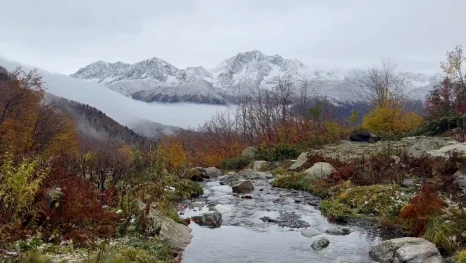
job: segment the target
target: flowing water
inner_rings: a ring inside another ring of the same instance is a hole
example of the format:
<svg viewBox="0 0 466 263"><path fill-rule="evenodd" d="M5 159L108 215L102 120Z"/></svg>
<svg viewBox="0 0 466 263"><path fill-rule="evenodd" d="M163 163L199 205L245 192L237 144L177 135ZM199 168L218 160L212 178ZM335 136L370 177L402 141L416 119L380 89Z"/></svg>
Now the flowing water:
<svg viewBox="0 0 466 263"><path fill-rule="evenodd" d="M203 185L205 192L204 196L199 199L194 207L188 208L184 211L184 217L189 217L213 210L219 211L223 217L223 222L220 228L211 229L191 223L193 238L191 243L185 250L182 263L228 263L251 262L332 262L336 260L349 260L349 262L370 262L369 247L381 241L380 233L376 231L350 226L351 231L350 235L331 235L325 233L326 229L337 226L328 222L326 218L322 216L319 210L307 202L314 197L307 193L273 188L266 181L256 181L255 189L252 193L253 199L244 199L233 195L231 187L226 185L222 186L217 182L209 182ZM284 218L293 221L298 217L309 227L303 228L280 227L276 223L266 222L260 219L265 216L272 218ZM316 251L310 246L314 240L323 236L327 237L330 242L328 247L320 251ZM310 231L317 232L316 236L310 238L302 235L301 231Z"/></svg>

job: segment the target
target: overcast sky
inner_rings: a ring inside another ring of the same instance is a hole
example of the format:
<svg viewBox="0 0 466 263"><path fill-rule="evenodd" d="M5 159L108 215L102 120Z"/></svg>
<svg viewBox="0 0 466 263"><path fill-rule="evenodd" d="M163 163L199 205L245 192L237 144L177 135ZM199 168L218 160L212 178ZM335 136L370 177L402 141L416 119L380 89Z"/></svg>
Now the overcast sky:
<svg viewBox="0 0 466 263"><path fill-rule="evenodd" d="M69 74L88 64L98 60L113 62L120 61L132 63L152 57L159 57L180 68L201 65L210 69L223 60L241 52L257 49L268 55L279 54L286 58L297 59L315 69L339 69L371 64L383 58L389 58L403 69L422 72L439 72L439 62L443 60L446 52L461 44L466 45L466 0L257 0L253 1L217 0L59 0L3 0L1 4L2 14L0 18L0 56L55 72Z"/></svg>

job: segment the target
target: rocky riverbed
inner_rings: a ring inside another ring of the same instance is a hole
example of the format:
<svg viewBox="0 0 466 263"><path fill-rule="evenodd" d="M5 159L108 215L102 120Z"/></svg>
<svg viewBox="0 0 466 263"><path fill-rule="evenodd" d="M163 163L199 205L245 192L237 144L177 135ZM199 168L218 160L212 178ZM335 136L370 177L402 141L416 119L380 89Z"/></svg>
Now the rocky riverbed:
<svg viewBox="0 0 466 263"><path fill-rule="evenodd" d="M206 213L220 212L222 216L222 222L220 227L199 226L195 223L191 223L193 239L184 252L183 263L212 262L314 262L370 262L369 250L371 246L380 243L384 238L384 233L372 224L367 224L362 221L342 227L331 223L321 215L317 207L320 201L317 197L305 192L272 188L269 180L257 180L253 182L255 188L247 198L242 194L234 194L230 185L221 185L219 181L212 181L203 183L205 194L197 200L182 204L186 207L182 212L182 217L188 218ZM321 244L322 240L329 240L328 246L317 249L312 247L313 242Z"/></svg>

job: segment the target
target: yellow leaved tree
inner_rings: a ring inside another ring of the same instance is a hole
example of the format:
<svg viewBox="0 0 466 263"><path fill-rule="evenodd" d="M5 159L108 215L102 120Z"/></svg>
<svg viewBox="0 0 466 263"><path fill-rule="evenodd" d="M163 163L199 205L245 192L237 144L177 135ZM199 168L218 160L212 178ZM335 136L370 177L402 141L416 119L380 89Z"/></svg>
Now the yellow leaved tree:
<svg viewBox="0 0 466 263"><path fill-rule="evenodd" d="M375 109L364 117L363 122L362 128L369 131L373 132L382 136L392 136L399 135L413 131L416 128L420 126L423 120L421 116L413 112L405 111L399 103L391 101L391 102L376 106Z"/></svg>

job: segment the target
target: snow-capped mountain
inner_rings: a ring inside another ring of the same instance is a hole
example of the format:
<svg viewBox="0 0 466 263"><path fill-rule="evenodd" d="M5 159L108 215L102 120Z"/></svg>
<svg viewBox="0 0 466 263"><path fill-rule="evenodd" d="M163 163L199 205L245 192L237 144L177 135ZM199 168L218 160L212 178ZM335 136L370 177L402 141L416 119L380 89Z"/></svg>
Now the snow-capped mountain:
<svg viewBox="0 0 466 263"><path fill-rule="evenodd" d="M110 63L99 61L82 68L70 76L76 78L99 82L118 92L142 101L151 102L188 102L212 104L225 104L233 100L236 96L249 93L253 89L270 89L275 86L279 78L286 76L291 80L297 90L307 81L311 94L316 97L323 97L336 104L361 102L366 98L360 94L364 93L364 88L360 87L352 80L351 76L335 71L328 72L311 70L298 60L286 59L278 55L271 56L265 55L257 50L241 53L222 62L210 70L200 67L189 67L185 69L179 69L160 58L153 58L133 64L129 64L120 62ZM439 77L416 73L408 73L407 77L409 84L404 92L409 98L423 100Z"/></svg>

